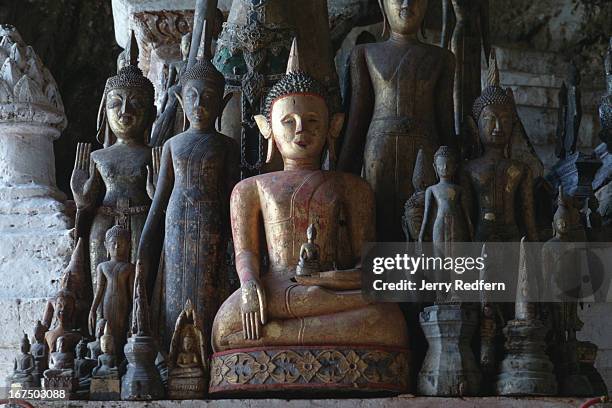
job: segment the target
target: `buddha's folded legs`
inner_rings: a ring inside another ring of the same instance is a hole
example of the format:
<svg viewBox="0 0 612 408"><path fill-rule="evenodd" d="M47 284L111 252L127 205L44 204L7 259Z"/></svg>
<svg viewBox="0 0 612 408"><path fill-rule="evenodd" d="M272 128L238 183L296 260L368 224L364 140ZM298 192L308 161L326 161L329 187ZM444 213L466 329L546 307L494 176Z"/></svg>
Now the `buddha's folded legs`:
<svg viewBox="0 0 612 408"><path fill-rule="evenodd" d="M212 343L215 352L238 348L281 345L349 345L362 346L373 345L397 347L405 347L408 343L407 330L403 316L396 304L382 304L370 305L361 297L361 291L336 292L313 286L309 287L294 284L286 286L280 294L281 285L271 285L267 291L268 309L268 322L262 327L261 338L257 340L245 340L240 312L240 291L235 292L223 305L217 314L213 327Z"/></svg>

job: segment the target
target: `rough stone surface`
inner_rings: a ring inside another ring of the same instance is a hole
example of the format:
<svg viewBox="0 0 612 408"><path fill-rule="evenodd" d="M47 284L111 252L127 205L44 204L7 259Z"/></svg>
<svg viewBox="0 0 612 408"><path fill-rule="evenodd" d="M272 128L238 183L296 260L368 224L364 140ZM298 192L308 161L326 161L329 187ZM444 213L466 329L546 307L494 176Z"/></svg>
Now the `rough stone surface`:
<svg viewBox="0 0 612 408"><path fill-rule="evenodd" d="M0 34L2 38L1 54L5 56L0 73L3 79L0 93L0 225L0 351L17 352L22 332L32 333L36 320L41 318L46 300L57 290L56 282L69 257L73 244L70 232L72 221L65 213L64 196L56 187L54 158L52 141L58 137L66 122L63 106L54 79L31 47L27 46L16 31L9 27L1 27ZM0 382L4 382L10 368L4 364L5 358L0 365ZM7 115L14 107L18 107L23 114ZM7 47L12 51L7 54Z"/></svg>
<svg viewBox="0 0 612 408"><path fill-rule="evenodd" d="M119 407L134 408L138 407L155 408L194 408L198 407L215 408L228 408L232 407L253 408L309 408L313 407L328 408L402 408L406 407L415 408L520 408L530 407L537 408L576 408L585 400L566 398L516 398L425 398L406 395L393 398L351 399L307 400L292 400L270 399L250 400L244 399L236 400L182 401L121 402L93 402L77 401L37 402L36 408L57 408L61 407L72 408L82 407L95 408L114 408ZM598 405L599 408L605 405Z"/></svg>

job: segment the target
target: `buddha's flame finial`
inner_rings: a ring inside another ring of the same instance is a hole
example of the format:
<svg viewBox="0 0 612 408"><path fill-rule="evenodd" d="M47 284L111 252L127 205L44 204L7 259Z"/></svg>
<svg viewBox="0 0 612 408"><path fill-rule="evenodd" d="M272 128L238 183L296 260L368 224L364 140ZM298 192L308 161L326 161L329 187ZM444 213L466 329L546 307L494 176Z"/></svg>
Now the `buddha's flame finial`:
<svg viewBox="0 0 612 408"><path fill-rule="evenodd" d="M491 49L488 72L487 75L487 86L495 86L500 87L500 78L495 49Z"/></svg>
<svg viewBox="0 0 612 408"><path fill-rule="evenodd" d="M126 50L126 59L130 65L136 67L138 66L139 50L134 30L130 30L130 41Z"/></svg>
<svg viewBox="0 0 612 408"><path fill-rule="evenodd" d="M300 71L299 53L298 48L297 42L297 38L294 38L290 52L287 67L286 74L295 73Z"/></svg>

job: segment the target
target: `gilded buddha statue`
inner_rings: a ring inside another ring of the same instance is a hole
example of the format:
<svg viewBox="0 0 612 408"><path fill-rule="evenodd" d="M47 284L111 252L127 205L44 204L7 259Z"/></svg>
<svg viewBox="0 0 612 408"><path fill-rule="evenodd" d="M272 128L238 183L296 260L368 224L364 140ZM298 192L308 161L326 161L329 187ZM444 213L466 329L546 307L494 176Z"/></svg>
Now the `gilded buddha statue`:
<svg viewBox="0 0 612 408"><path fill-rule="evenodd" d="M362 297L359 263L363 244L374 239L374 198L372 190L365 181L352 174L320 170L322 155L326 143L333 143L342 127L343 115L329 111L327 95L322 85L300 69L295 41L287 72L266 97L264 113L255 117L261 132L269 141L268 160L279 150L285 170L248 178L239 183L232 193L231 214L237 272L242 286L226 300L215 317L212 333L213 354L210 393L262 391L271 383L274 389L282 390L285 385L293 390L356 389L406 391L408 379L408 331L399 307L395 304L371 304ZM296 273L304 231L315 222L317 226L317 242L322 272L302 283ZM274 358L284 359L296 373L284 377L273 374ZM368 359L373 349L388 365L373 366ZM237 382L232 379L243 364L248 364L249 372ZM338 373L330 372L326 364L333 361L340 366ZM263 248L267 248L268 266L262 269ZM379 376L376 385L370 375L361 375L367 371Z"/></svg>
<svg viewBox="0 0 612 408"><path fill-rule="evenodd" d="M377 237L379 241L404 241L401 226L404 204L413 194L412 184L405 182L412 179L413 170L418 151L422 148L430 158L440 145L457 147L453 121L453 81L455 70L455 61L452 52L418 41L417 34L423 21L428 0L379 0L383 13L386 30L390 30L390 38L385 42L360 45L354 49L351 59L352 92L347 126L337 169L360 175L363 167L366 180L370 183L376 195Z"/></svg>
<svg viewBox="0 0 612 408"><path fill-rule="evenodd" d="M91 220L89 239L90 264L92 276L95 284L97 265L107 260L107 252L104 244L106 232L114 225L120 224L131 231L131 239L132 251L130 260L134 263L136 250L151 202L147 189L147 167L152 164L152 149L147 145L152 123L155 118L154 93L153 85L136 66L137 60L135 39L133 43L130 49L130 65L125 66L118 74L107 80L100 112L99 133L104 139L104 148L91 153L91 144L81 143L77 146L77 155L71 181L71 188L78 208L77 221L77 234L81 236L85 235L87 221Z"/></svg>

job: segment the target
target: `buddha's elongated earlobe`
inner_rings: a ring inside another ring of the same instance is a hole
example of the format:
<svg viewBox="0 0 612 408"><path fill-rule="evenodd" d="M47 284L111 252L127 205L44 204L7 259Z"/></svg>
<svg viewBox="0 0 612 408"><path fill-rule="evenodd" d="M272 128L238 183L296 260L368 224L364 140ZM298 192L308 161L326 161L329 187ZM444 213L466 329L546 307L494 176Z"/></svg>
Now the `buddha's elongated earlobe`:
<svg viewBox="0 0 612 408"><path fill-rule="evenodd" d="M267 152L266 163L270 163L273 159L276 148L276 144L273 137L272 132L272 128L267 118L263 115L255 115L254 118L261 134L268 142L268 147Z"/></svg>
<svg viewBox="0 0 612 408"><path fill-rule="evenodd" d="M176 92L174 94L181 107L181 109L183 112L183 128L182 130L183 132L187 130L187 122L188 122L186 114L184 107L184 104L181 96Z"/></svg>
<svg viewBox="0 0 612 408"><path fill-rule="evenodd" d="M235 93L231 92L224 96L224 97L221 104L219 113L217 121L217 126L220 131L221 127L223 113L227 105L232 98L234 94Z"/></svg>

